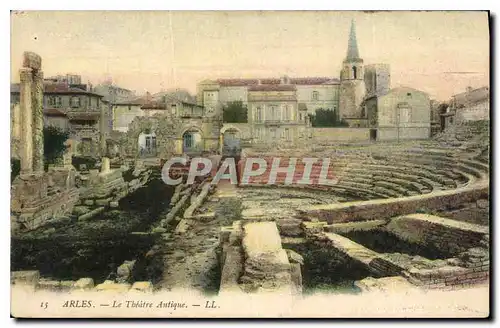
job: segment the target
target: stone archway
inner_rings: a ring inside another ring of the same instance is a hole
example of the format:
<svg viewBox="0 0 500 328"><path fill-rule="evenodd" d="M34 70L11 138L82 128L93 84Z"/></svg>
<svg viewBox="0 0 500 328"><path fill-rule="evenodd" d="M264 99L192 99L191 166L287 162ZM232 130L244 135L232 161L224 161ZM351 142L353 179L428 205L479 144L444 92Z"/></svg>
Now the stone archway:
<svg viewBox="0 0 500 328"><path fill-rule="evenodd" d="M199 153L204 151L204 141L202 131L199 127L192 126L183 130L181 137L182 139L182 152L187 154L192 153Z"/></svg>
<svg viewBox="0 0 500 328"><path fill-rule="evenodd" d="M166 158L170 156L174 153L176 138L180 129L179 123L166 117L158 116L154 116L152 117L137 117L129 124L129 128L126 136L125 147L125 153L130 157L159 157ZM141 153L141 145L144 149Z"/></svg>
<svg viewBox="0 0 500 328"><path fill-rule="evenodd" d="M221 129L222 144L221 145L223 155L234 156L238 156L241 150L241 146L242 132L237 127L228 126Z"/></svg>

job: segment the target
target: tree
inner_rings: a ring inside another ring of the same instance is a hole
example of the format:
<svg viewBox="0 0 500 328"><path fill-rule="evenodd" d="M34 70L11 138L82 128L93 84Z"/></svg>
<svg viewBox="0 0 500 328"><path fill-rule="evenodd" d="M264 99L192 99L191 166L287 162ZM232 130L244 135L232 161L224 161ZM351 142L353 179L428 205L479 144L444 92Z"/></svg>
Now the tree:
<svg viewBox="0 0 500 328"><path fill-rule="evenodd" d="M247 113L247 109L246 105L244 105L242 101L234 101L229 103L223 107L223 123L248 123Z"/></svg>
<svg viewBox="0 0 500 328"><path fill-rule="evenodd" d="M337 110L325 109L320 108L316 110L315 115L310 115L311 123L313 127L345 127L349 124L343 120L339 120L336 111Z"/></svg>
<svg viewBox="0 0 500 328"><path fill-rule="evenodd" d="M46 164L53 164L63 157L62 156L66 148L65 142L69 137L69 132L53 126L44 127L43 134L44 132L44 158Z"/></svg>
<svg viewBox="0 0 500 328"><path fill-rule="evenodd" d="M438 113L442 114L445 113L446 113L447 108L448 110L449 104L447 103L442 103L438 105Z"/></svg>

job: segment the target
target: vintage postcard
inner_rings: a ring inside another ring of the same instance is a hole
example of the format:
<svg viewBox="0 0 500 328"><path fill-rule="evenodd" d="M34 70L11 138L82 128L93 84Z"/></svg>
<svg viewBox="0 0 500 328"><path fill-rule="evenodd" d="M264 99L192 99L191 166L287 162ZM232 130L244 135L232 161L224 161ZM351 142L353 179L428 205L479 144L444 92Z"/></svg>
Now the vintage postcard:
<svg viewBox="0 0 500 328"><path fill-rule="evenodd" d="M486 11L11 11L10 143L11 189L11 316L18 318L488 318L490 314L490 13Z"/></svg>

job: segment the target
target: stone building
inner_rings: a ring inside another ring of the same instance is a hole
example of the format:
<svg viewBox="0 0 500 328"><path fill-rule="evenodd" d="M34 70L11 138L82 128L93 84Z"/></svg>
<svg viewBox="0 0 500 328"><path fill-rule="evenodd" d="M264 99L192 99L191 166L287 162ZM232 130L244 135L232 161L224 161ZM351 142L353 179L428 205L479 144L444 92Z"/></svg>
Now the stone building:
<svg viewBox="0 0 500 328"><path fill-rule="evenodd" d="M126 133L128 130L130 123L137 117L144 116L144 112L141 108L142 106L151 102L152 101L149 95L147 95L117 102L112 104L113 130Z"/></svg>
<svg viewBox="0 0 500 328"><path fill-rule="evenodd" d="M110 122L111 122L109 107L106 102L102 102L102 96L82 88L78 88L72 87L68 84L50 83L43 83L43 98L42 102L45 126L54 126L69 131L70 135L69 137L73 145L72 150L75 154L90 156L96 156L100 154L103 148L103 144L110 134L111 130ZM13 109L13 129L12 138L15 140L20 133L19 129L19 125L15 118L20 116L15 110L19 108L20 96L19 84L11 84L11 106Z"/></svg>
<svg viewBox="0 0 500 328"><path fill-rule="evenodd" d="M65 75L58 75L49 77L45 77L44 80L45 83L66 84L72 87L77 87L82 85L82 80L80 75L74 74L69 74L69 73Z"/></svg>
<svg viewBox="0 0 500 328"><path fill-rule="evenodd" d="M365 66L365 76L364 76L366 88L366 95L369 96L386 94L390 88L390 66L387 64L371 64Z"/></svg>
<svg viewBox="0 0 500 328"><path fill-rule="evenodd" d="M321 77L307 77L291 78L287 76L279 78L268 78L230 79L204 80L197 85L197 103L204 106L208 115L220 114L224 106L231 102L237 101L241 101L244 105L248 104L249 89L258 85L269 85L269 86L281 84L286 80L287 84L294 85L296 89L297 102L301 103L301 107L306 108L309 114L314 114L318 108L334 110L338 110L338 92L339 80L335 78Z"/></svg>
<svg viewBox="0 0 500 328"><path fill-rule="evenodd" d="M363 110L366 114L369 128L371 140L389 141L415 139L425 139L430 137L430 100L428 95L424 92L412 88L404 87L391 89L387 94L379 96L372 96L365 99L363 103Z"/></svg>
<svg viewBox="0 0 500 328"><path fill-rule="evenodd" d="M119 86L114 84L111 80L107 80L109 81L104 82L93 87L93 91L98 94L102 95L104 100L108 101L113 104L136 98L135 91L130 90Z"/></svg>
<svg viewBox="0 0 500 328"><path fill-rule="evenodd" d="M222 120L220 115L206 115L204 108L198 104L171 96L164 96L162 100L150 101L140 106L141 114L135 116L128 126L126 136L126 143L124 151L128 156L137 157L143 157L152 156L165 158L169 156L185 154L193 155L205 152L219 152L220 133L222 126Z"/></svg>
<svg viewBox="0 0 500 328"><path fill-rule="evenodd" d="M390 67L386 64L376 64L365 66L363 60L360 56L356 36L355 25L352 21L348 42L347 54L342 64L340 78L332 77L304 77L290 78L286 76L279 78L247 78L205 80L197 84L197 103L205 107L208 115L220 114L224 106L233 101L241 101L246 106L249 101L249 89L258 85L273 85L284 84L283 81L287 79L287 83L295 86L297 102L300 108L306 109L307 114L315 114L316 110L321 109L334 110L339 118L343 119L353 127L363 127L367 125L366 116L363 116L361 104L365 95L382 94L387 93L390 88Z"/></svg>
<svg viewBox="0 0 500 328"><path fill-rule="evenodd" d="M299 106L297 99L297 89L295 85L289 84L289 80L284 80L282 84L278 84L256 85L248 88L248 123L251 127L254 145L272 145L274 144L283 146L296 144L301 133L307 126L307 109Z"/></svg>
<svg viewBox="0 0 500 328"><path fill-rule="evenodd" d="M453 95L450 102L450 112L455 113L455 122L459 123L467 121L490 120L490 98L489 87L484 86L479 88L474 89L469 86L465 92Z"/></svg>

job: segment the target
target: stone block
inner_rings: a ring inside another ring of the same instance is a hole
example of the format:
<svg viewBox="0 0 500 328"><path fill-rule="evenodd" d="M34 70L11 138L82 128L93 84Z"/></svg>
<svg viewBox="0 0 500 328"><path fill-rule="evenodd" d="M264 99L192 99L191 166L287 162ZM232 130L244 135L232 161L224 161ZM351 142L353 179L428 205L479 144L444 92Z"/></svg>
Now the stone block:
<svg viewBox="0 0 500 328"><path fill-rule="evenodd" d="M84 205L89 206L93 206L95 204L94 200L86 200L82 203L84 203Z"/></svg>
<svg viewBox="0 0 500 328"><path fill-rule="evenodd" d="M37 270L27 270L25 271L15 271L11 272L11 284L18 285L24 285L35 286L37 285L40 278L40 272Z"/></svg>
<svg viewBox="0 0 500 328"><path fill-rule="evenodd" d="M37 289L41 290L40 289L52 291L58 291L60 290L61 282L52 280L41 279L38 281L37 288Z"/></svg>
<svg viewBox="0 0 500 328"><path fill-rule="evenodd" d="M131 278L133 269L135 265L136 261L132 260L133 261L126 261L117 268L117 281L123 283L129 281Z"/></svg>
<svg viewBox="0 0 500 328"><path fill-rule="evenodd" d="M99 207L85 214L78 217L79 222L80 221L84 221L88 220L92 218L98 214L104 211L105 208L103 207Z"/></svg>
<svg viewBox="0 0 500 328"><path fill-rule="evenodd" d="M166 229L162 227L156 227L152 229L152 233L163 233L167 232L167 229Z"/></svg>
<svg viewBox="0 0 500 328"><path fill-rule="evenodd" d="M100 206L108 206L113 198L112 197L108 197L110 198L100 199L95 200L95 205Z"/></svg>
<svg viewBox="0 0 500 328"><path fill-rule="evenodd" d="M304 264L304 259L301 255L294 251L289 249L285 249L286 252L290 263L296 263L302 265Z"/></svg>
<svg viewBox="0 0 500 328"><path fill-rule="evenodd" d="M297 263L292 263L290 273L292 282L295 288L295 293L298 294L302 294L303 286L302 281L301 264Z"/></svg>
<svg viewBox="0 0 500 328"><path fill-rule="evenodd" d="M87 278L82 278L76 281L73 286L75 289L84 290L89 290L93 288L94 288L94 281L92 278L86 277Z"/></svg>
<svg viewBox="0 0 500 328"><path fill-rule="evenodd" d="M23 53L23 67L28 68L30 68L36 70L41 70L42 61L41 56L33 52L29 52L27 51Z"/></svg>
<svg viewBox="0 0 500 328"><path fill-rule="evenodd" d="M182 234L186 233L190 226L190 224L194 221L187 219L181 219L177 226L176 227L174 233L177 234Z"/></svg>
<svg viewBox="0 0 500 328"><path fill-rule="evenodd" d="M95 290L99 292L115 292L121 293L126 292L130 290L131 285L127 283L116 283L110 280L107 280L102 283L96 286Z"/></svg>
<svg viewBox="0 0 500 328"><path fill-rule="evenodd" d="M295 219L289 218L287 219L278 219L276 223L277 223L278 229L281 235L284 236L290 236L292 237L296 236L300 236L303 234L302 225L301 227L302 220L298 219Z"/></svg>
<svg viewBox="0 0 500 328"><path fill-rule="evenodd" d="M73 208L73 212L74 214L79 216L84 214L90 211L89 207L85 206L76 206Z"/></svg>
<svg viewBox="0 0 500 328"><path fill-rule="evenodd" d="M113 208L118 208L119 206L119 202L117 201L113 201L109 203L110 207Z"/></svg>
<svg viewBox="0 0 500 328"><path fill-rule="evenodd" d="M66 280L64 281L60 281L60 290L63 291L69 291L73 290L73 289L75 282L70 280Z"/></svg>
<svg viewBox="0 0 500 328"><path fill-rule="evenodd" d="M151 282L149 281L138 281L133 284L130 290L130 291L135 292L151 293L153 290L153 286Z"/></svg>
<svg viewBox="0 0 500 328"><path fill-rule="evenodd" d="M477 207L481 209L484 209L489 208L489 200L487 199L478 199L476 202Z"/></svg>

